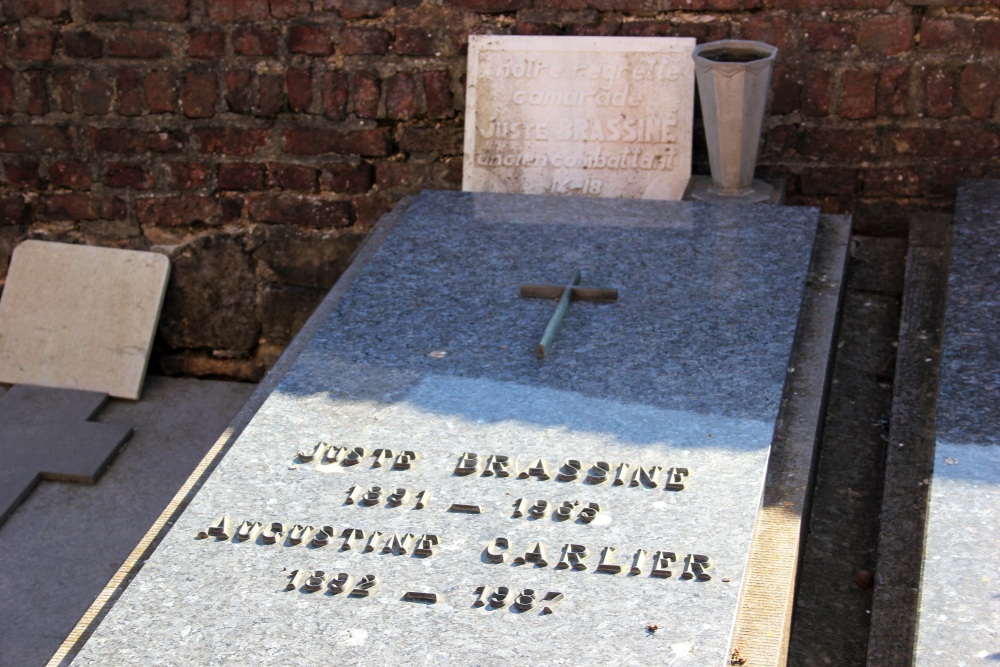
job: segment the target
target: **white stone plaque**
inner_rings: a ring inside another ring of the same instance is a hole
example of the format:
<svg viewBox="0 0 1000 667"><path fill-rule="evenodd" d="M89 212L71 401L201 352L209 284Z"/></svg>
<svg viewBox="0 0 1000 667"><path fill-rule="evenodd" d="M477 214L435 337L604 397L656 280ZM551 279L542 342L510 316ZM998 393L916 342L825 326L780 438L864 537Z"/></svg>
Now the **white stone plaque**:
<svg viewBox="0 0 1000 667"><path fill-rule="evenodd" d="M673 200L680 200L690 177L694 87L693 38L470 36L468 65L463 188L468 191L538 194L557 194Z"/></svg>

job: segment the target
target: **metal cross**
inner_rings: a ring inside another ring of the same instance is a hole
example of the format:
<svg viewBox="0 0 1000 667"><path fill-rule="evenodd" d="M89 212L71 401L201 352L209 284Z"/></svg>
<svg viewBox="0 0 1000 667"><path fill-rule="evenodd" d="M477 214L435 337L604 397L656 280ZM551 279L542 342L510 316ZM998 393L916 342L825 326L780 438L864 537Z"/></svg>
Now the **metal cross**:
<svg viewBox="0 0 1000 667"><path fill-rule="evenodd" d="M537 355L539 359L544 359L548 354L552 346L554 338L569 308L571 301L576 300L607 302L616 302L618 295L617 289L580 286L581 276L581 271L577 269L566 286L534 284L528 284L520 286L520 298L545 298L560 299L558 304L537 347Z"/></svg>
<svg viewBox="0 0 1000 667"><path fill-rule="evenodd" d="M45 479L93 484L121 446L132 434L132 428L124 425L89 421L108 400L107 394L86 391L48 388L29 385L15 385L0 400L0 518L1 525L41 479Z"/></svg>

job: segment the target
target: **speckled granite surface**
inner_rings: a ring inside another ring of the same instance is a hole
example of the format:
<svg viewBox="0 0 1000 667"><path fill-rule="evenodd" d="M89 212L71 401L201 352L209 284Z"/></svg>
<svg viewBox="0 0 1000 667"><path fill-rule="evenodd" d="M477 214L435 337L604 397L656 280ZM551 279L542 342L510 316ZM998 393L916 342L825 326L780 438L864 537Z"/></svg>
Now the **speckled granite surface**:
<svg viewBox="0 0 1000 667"><path fill-rule="evenodd" d="M767 207L714 208L698 204L427 192L415 202L75 660L77 665L392 664L482 664L489 661L552 665L723 664L818 217L816 210ZM618 303L572 303L549 359L538 362L534 347L554 309L554 301L518 298L520 283L564 283L578 267L586 284L619 288ZM370 454L355 466L304 460L295 454L317 444L417 452L411 468L373 467ZM640 477L636 485L592 484L584 479L595 462L608 461L612 478L620 463L673 468L685 489L652 488ZM431 555L363 550L372 533L439 537ZM511 457L511 477L452 474L465 452ZM477 603L479 586L536 591L531 609ZM380 582L367 597L331 592L330 577L375 574ZM395 508L384 495L371 506L346 503L352 488L367 489L408 489L411 497ZM572 506L570 518L514 516L520 498ZM242 521L282 522L286 530L269 545L267 532L242 542L233 533ZM295 544L294 525L331 528L335 538ZM557 566L569 544L587 547L586 569ZM229 537L195 537L225 514L233 520ZM694 555L708 556L708 580L684 579ZM652 576L656 552L676 554L668 577ZM497 537L507 538L506 561L493 564L487 545ZM558 479L567 458L580 461L582 474L572 482ZM600 504L600 513L589 523L576 515L591 502ZM349 551L342 549L346 529L365 531ZM320 571L326 579L294 580L293 571ZM408 601L406 593L435 593L438 602ZM544 598L550 591L564 596L546 615ZM454 505L476 505L482 512L448 511ZM543 481L538 459L545 458L551 478Z"/></svg>
<svg viewBox="0 0 1000 667"><path fill-rule="evenodd" d="M922 666L955 665L992 665L1000 661L1000 410L1000 180L965 181L958 191L945 318L935 455L918 627L916 664Z"/></svg>

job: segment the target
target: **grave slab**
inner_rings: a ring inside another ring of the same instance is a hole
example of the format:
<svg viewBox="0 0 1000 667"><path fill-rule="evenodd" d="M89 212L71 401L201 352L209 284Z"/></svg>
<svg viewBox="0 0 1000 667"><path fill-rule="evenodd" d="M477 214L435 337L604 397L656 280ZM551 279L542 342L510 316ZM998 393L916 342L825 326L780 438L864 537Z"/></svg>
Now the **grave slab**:
<svg viewBox="0 0 1000 667"><path fill-rule="evenodd" d="M823 230L813 255L819 217L816 209L733 208L691 203L427 192L379 224L367 246L296 341L273 391L235 441L212 459L183 512L167 514L154 552L139 548L105 593L115 603L97 607L52 664L307 663L337 658L356 664L481 664L487 660L575 665L643 664L722 665L732 658L731 631L740 618L781 646L810 459L818 426L847 243L846 224ZM557 306L554 300L520 297L522 284L561 285L580 270L580 285L617 289L616 302L572 301L547 357L538 359L536 347ZM763 654L752 642L735 648L748 658Z"/></svg>
<svg viewBox="0 0 1000 667"><path fill-rule="evenodd" d="M1000 344L996 335L1000 316L1000 180L964 181L958 191L945 310L933 469L920 596L915 662L917 666L990 664L1000 660L1000 529L995 516L1000 503Z"/></svg>
<svg viewBox="0 0 1000 667"><path fill-rule="evenodd" d="M0 382L36 385L101 392L120 398L138 399L169 275L169 259L155 253L27 240L14 250L0 305Z"/></svg>
<svg viewBox="0 0 1000 667"><path fill-rule="evenodd" d="M469 39L463 189L471 191L681 200L690 176L694 91L693 38L490 36L471 35Z"/></svg>
<svg viewBox="0 0 1000 667"><path fill-rule="evenodd" d="M3 456L3 464L0 468L0 526L41 479L45 479L93 484L121 446L133 434L130 426L89 421L107 402L108 394L16 384L0 400L0 452Z"/></svg>

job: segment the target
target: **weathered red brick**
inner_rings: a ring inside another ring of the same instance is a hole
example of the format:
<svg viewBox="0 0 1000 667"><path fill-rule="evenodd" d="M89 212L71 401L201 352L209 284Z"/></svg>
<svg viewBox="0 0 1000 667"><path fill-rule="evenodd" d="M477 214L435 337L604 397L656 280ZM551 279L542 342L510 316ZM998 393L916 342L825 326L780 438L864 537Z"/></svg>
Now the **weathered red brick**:
<svg viewBox="0 0 1000 667"><path fill-rule="evenodd" d="M127 205L123 198L116 196L97 195L89 193L46 194L39 198L34 214L37 219L44 221L79 221L105 219L123 219L127 213Z"/></svg>
<svg viewBox="0 0 1000 667"><path fill-rule="evenodd" d="M19 153L45 153L70 150L72 144L67 127L44 125L19 126L15 125L0 125L0 152Z"/></svg>
<svg viewBox="0 0 1000 667"><path fill-rule="evenodd" d="M49 100L45 73L42 71L30 71L25 74L27 89L26 110L29 115L40 116L47 114L49 111Z"/></svg>
<svg viewBox="0 0 1000 667"><path fill-rule="evenodd" d="M222 222L222 207L216 198L209 196L200 196L185 195L181 196L148 197L137 200L137 219L142 226L161 227L216 225Z"/></svg>
<svg viewBox="0 0 1000 667"><path fill-rule="evenodd" d="M479 13L498 13L509 12L531 6L531 0L452 0L451 5Z"/></svg>
<svg viewBox="0 0 1000 667"><path fill-rule="evenodd" d="M347 28L342 33L339 46L340 52L345 55L381 55L387 53L391 37L387 31L376 28Z"/></svg>
<svg viewBox="0 0 1000 667"><path fill-rule="evenodd" d="M52 32L44 29L30 30L23 29L17 31L15 35L15 57L20 60L40 62L50 60L53 54L55 40Z"/></svg>
<svg viewBox="0 0 1000 667"><path fill-rule="evenodd" d="M627 23L622 26L622 34L629 36L665 36L694 37L701 43L731 38L733 24L730 20L710 21L691 21L677 22L662 20L654 21L641 21L633 23Z"/></svg>
<svg viewBox="0 0 1000 667"><path fill-rule="evenodd" d="M350 76L350 96L354 113L360 118L376 118L378 114L381 91L381 83L376 74L365 72L360 72Z"/></svg>
<svg viewBox="0 0 1000 667"><path fill-rule="evenodd" d="M181 104L184 115L190 118L209 118L214 116L218 97L218 82L214 71L204 71L198 70L185 73L181 89Z"/></svg>
<svg viewBox="0 0 1000 667"><path fill-rule="evenodd" d="M965 111L973 118L984 119L992 117L996 98L1000 92L1000 71L996 67L979 63L974 63L963 68L959 80L958 95L959 101Z"/></svg>
<svg viewBox="0 0 1000 667"><path fill-rule="evenodd" d="M800 180L802 193L810 196L823 195L833 195L854 194L857 188L858 174L856 169L846 168L811 168L803 173Z"/></svg>
<svg viewBox="0 0 1000 667"><path fill-rule="evenodd" d="M927 115L933 118L947 118L955 114L955 100L957 85L957 74L955 70L940 68L930 68L925 75L924 84L924 108Z"/></svg>
<svg viewBox="0 0 1000 667"><path fill-rule="evenodd" d="M151 113L169 113L175 111L177 105L179 90L176 72L163 70L149 72L144 79L144 86L146 102Z"/></svg>
<svg viewBox="0 0 1000 667"><path fill-rule="evenodd" d="M454 103L454 97L451 87L451 76L445 69L420 73L426 102L427 116L431 118L445 118L453 116L455 112Z"/></svg>
<svg viewBox="0 0 1000 667"><path fill-rule="evenodd" d="M277 30L258 25L250 25L237 28L232 35L233 50L236 55L249 56L273 56L277 54L280 34Z"/></svg>
<svg viewBox="0 0 1000 667"><path fill-rule="evenodd" d="M0 198L0 226L22 225L28 223L28 214L29 210L23 194L6 194Z"/></svg>
<svg viewBox="0 0 1000 667"><path fill-rule="evenodd" d="M75 31L73 32L67 32L62 34L62 46L63 50L67 56L75 58L83 58L96 59L102 56L104 48L104 40L87 31Z"/></svg>
<svg viewBox="0 0 1000 667"><path fill-rule="evenodd" d="M390 77L386 82L386 115L390 118L400 120L408 120L414 118L417 113L416 84L413 75L407 72L398 72Z"/></svg>
<svg viewBox="0 0 1000 667"><path fill-rule="evenodd" d="M58 188L64 188L76 190L85 190L91 188L91 179L88 173L86 164L77 160L57 161L48 167L48 179L51 186Z"/></svg>
<svg viewBox="0 0 1000 667"><path fill-rule="evenodd" d="M225 35L221 32L196 32L189 35L188 56L199 59L213 59L223 57L225 50Z"/></svg>
<svg viewBox="0 0 1000 667"><path fill-rule="evenodd" d="M126 68L117 70L115 79L116 101L116 109L119 114L127 116L137 116L142 114L145 108L145 94L142 84L142 75L139 70Z"/></svg>
<svg viewBox="0 0 1000 667"><path fill-rule="evenodd" d="M395 38L393 44L393 50L399 55L424 56L434 56L436 50L434 36L430 30L424 27L407 25L398 25L395 30Z"/></svg>
<svg viewBox="0 0 1000 667"><path fill-rule="evenodd" d="M247 70L228 70L225 75L226 90L224 98L229 110L238 113L251 113L254 98L253 73Z"/></svg>
<svg viewBox="0 0 1000 667"><path fill-rule="evenodd" d="M968 125L946 124L931 131L924 127L903 128L894 131L890 137L894 152L900 156L931 158L935 160L957 159L964 160L993 159L1000 150L1000 131L986 127L980 124Z"/></svg>
<svg viewBox="0 0 1000 667"><path fill-rule="evenodd" d="M333 51L333 28L327 25L309 24L298 24L292 26L289 31L289 49L290 53L320 56L332 55Z"/></svg>
<svg viewBox="0 0 1000 667"><path fill-rule="evenodd" d="M50 74L50 82L49 87L54 102L57 109L66 113L72 113L75 109L75 93L77 88L74 68L68 67L53 69Z"/></svg>
<svg viewBox="0 0 1000 667"><path fill-rule="evenodd" d="M187 190L199 188L207 184L209 179L209 166L204 163L195 163L181 162L179 163L165 163L164 168L167 179L167 187L177 190Z"/></svg>
<svg viewBox="0 0 1000 667"><path fill-rule="evenodd" d="M889 168L873 168L864 170L863 177L863 192L865 196L874 197L915 197L920 195L922 191L922 185L920 176L916 169L894 166Z"/></svg>
<svg viewBox="0 0 1000 667"><path fill-rule="evenodd" d="M384 215L390 211L397 200L381 193L372 192L367 194L353 197L352 202L356 215L356 225L363 230L371 229Z"/></svg>
<svg viewBox="0 0 1000 667"><path fill-rule="evenodd" d="M859 47L865 52L878 55L889 56L902 54L910 50L913 44L914 29L912 16L909 12L873 17L859 22L858 39Z"/></svg>
<svg viewBox="0 0 1000 667"><path fill-rule="evenodd" d="M975 24L975 38L977 45L987 49L991 49L995 50L1000 49L1000 20L977 20Z"/></svg>
<svg viewBox="0 0 1000 667"><path fill-rule="evenodd" d="M92 146L99 152L117 153L133 155L148 152L162 154L171 154L181 152L186 144L187 134L181 130L148 131L128 128L92 128L90 132Z"/></svg>
<svg viewBox="0 0 1000 667"><path fill-rule="evenodd" d="M805 82L803 88L801 108L804 115L812 117L820 117L830 115L832 108L831 88L832 82L831 72L825 69L820 69L807 72L805 76Z"/></svg>
<svg viewBox="0 0 1000 667"><path fill-rule="evenodd" d="M153 59L165 58L171 55L172 51L169 33L145 30L119 30L107 39L107 52L110 57L124 58Z"/></svg>
<svg viewBox="0 0 1000 667"><path fill-rule="evenodd" d="M269 0L269 7L271 16L277 19L288 19L308 16L311 13L312 9L308 0Z"/></svg>
<svg viewBox="0 0 1000 667"><path fill-rule="evenodd" d="M144 19L157 21L180 22L187 18L189 0L82 0L81 4L84 16L89 21L135 21Z"/></svg>
<svg viewBox="0 0 1000 667"><path fill-rule="evenodd" d="M268 134L266 129L246 129L226 127L198 128L194 133L199 142L201 153L245 157L253 154L267 145Z"/></svg>
<svg viewBox="0 0 1000 667"><path fill-rule="evenodd" d="M801 154L808 157L826 160L858 161L876 157L885 149L876 128L849 129L818 127L805 132L801 138Z"/></svg>
<svg viewBox="0 0 1000 667"><path fill-rule="evenodd" d="M260 74L257 81L257 96L254 111L258 116L273 117L277 115L284 109L287 99L285 93L284 77L278 74Z"/></svg>
<svg viewBox="0 0 1000 667"><path fill-rule="evenodd" d="M79 97L81 110L87 115L104 115L109 113L113 96L113 85L103 75L94 71L89 71L85 74L80 88Z"/></svg>
<svg viewBox="0 0 1000 667"><path fill-rule="evenodd" d="M924 49L954 49L967 50L972 48L973 42L974 25L972 21L959 18L925 17L921 23L920 30L920 46Z"/></svg>
<svg viewBox="0 0 1000 667"><path fill-rule="evenodd" d="M6 16L15 21L32 18L61 19L69 18L70 0L7 0L6 5Z"/></svg>
<svg viewBox="0 0 1000 667"><path fill-rule="evenodd" d="M322 86L323 114L332 119L339 120L345 118L348 95L348 80L346 74L338 70L331 70L324 73L323 77Z"/></svg>
<svg viewBox="0 0 1000 667"><path fill-rule="evenodd" d="M285 194L257 194L247 197L249 219L253 221L280 224L289 224L319 228L342 227L350 226L353 222L353 208L350 202L337 200L325 199L313 196Z"/></svg>
<svg viewBox="0 0 1000 667"><path fill-rule="evenodd" d="M14 72L6 68L0 68L0 114L4 114L8 115L14 113L16 98L16 93L14 85Z"/></svg>
<svg viewBox="0 0 1000 667"><path fill-rule="evenodd" d="M449 126L435 127L404 126L400 128L399 141L400 150L407 153L441 153L447 155L461 155L463 148L463 133L462 128Z"/></svg>
<svg viewBox="0 0 1000 667"><path fill-rule="evenodd" d="M339 164L329 165L324 168L321 178L321 185L324 190L345 194L360 194L370 190L374 181L374 170L371 164L362 163L358 165L348 164Z"/></svg>
<svg viewBox="0 0 1000 667"><path fill-rule="evenodd" d="M266 19L269 15L267 3L263 0L208 0L208 14L211 19L217 21L248 21Z"/></svg>
<svg viewBox="0 0 1000 667"><path fill-rule="evenodd" d="M296 112L307 112L312 102L313 95L311 71L304 67L291 67L286 70L285 82L290 111Z"/></svg>
<svg viewBox="0 0 1000 667"><path fill-rule="evenodd" d="M863 70L849 70L844 73L842 92L837 114L843 118L854 120L860 120L874 117L876 112L876 101L878 72Z"/></svg>
<svg viewBox="0 0 1000 667"><path fill-rule="evenodd" d="M331 130L318 128L295 128L284 130L285 151L299 155L317 155L329 153L354 154L369 157L383 157L390 154L390 140L388 127L375 128L350 131Z"/></svg>
<svg viewBox="0 0 1000 667"><path fill-rule="evenodd" d="M41 179L39 171L39 163L33 160L25 161L15 161L5 160L2 164L6 181L9 185L27 188L39 188L41 185Z"/></svg>
<svg viewBox="0 0 1000 667"><path fill-rule="evenodd" d="M769 111L771 115L783 115L792 113L799 110L802 97L802 83L795 70L779 61L774 66Z"/></svg>
<svg viewBox="0 0 1000 667"><path fill-rule="evenodd" d="M273 163L269 165L270 183L282 189L290 190L313 191L317 189L319 170L303 165L283 163Z"/></svg>
<svg viewBox="0 0 1000 667"><path fill-rule="evenodd" d="M798 35L798 31L792 29L789 19L785 16L767 13L760 13L748 16L744 27L746 39L760 41L776 46L782 52L792 47Z"/></svg>
<svg viewBox="0 0 1000 667"><path fill-rule="evenodd" d="M376 181L381 192L396 190L410 192L426 188L443 189L454 186L449 179L449 168L447 164L437 162L425 163L385 161L376 164Z"/></svg>
<svg viewBox="0 0 1000 667"><path fill-rule="evenodd" d="M811 21L803 21L802 25L807 47L811 50L828 51L835 52L848 50L854 45L856 29L853 24L845 22Z"/></svg>
<svg viewBox="0 0 1000 667"><path fill-rule="evenodd" d="M137 164L113 162L106 165L103 180L104 184L111 187L126 187L144 191L153 185L153 180L143 167Z"/></svg>
<svg viewBox="0 0 1000 667"><path fill-rule="evenodd" d="M338 11L342 17L349 19L353 19L374 17L382 15L394 6L394 0L325 0L325 9Z"/></svg>
<svg viewBox="0 0 1000 667"><path fill-rule="evenodd" d="M264 166L259 163L232 162L219 164L217 180L220 189L229 190L258 190L263 189L266 181Z"/></svg>
<svg viewBox="0 0 1000 667"><path fill-rule="evenodd" d="M908 65L901 64L889 66L881 72L877 86L877 101L876 108L879 115L906 116L908 111L910 69Z"/></svg>

